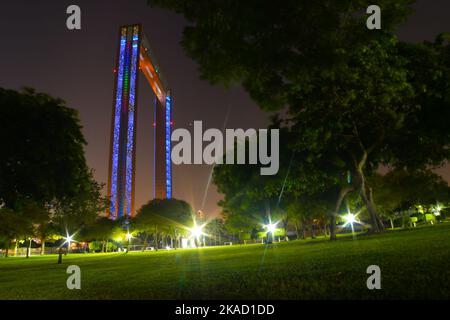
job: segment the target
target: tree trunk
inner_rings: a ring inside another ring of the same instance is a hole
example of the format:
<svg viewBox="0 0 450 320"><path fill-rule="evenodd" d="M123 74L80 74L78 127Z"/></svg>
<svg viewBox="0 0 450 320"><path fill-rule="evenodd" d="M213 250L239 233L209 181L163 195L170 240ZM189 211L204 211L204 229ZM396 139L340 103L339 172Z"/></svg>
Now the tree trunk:
<svg viewBox="0 0 450 320"><path fill-rule="evenodd" d="M18 246L19 242L16 238L15 245L14 257L15 256L17 256L18 252Z"/></svg>
<svg viewBox="0 0 450 320"><path fill-rule="evenodd" d="M11 245L12 241L10 239L7 244L5 255L6 259L8 256L9 252L9 248ZM17 244L17 239L16 242ZM16 254L17 256L17 253Z"/></svg>
<svg viewBox="0 0 450 320"><path fill-rule="evenodd" d="M155 251L158 251L159 242L158 239L159 241L158 232L158 227L156 224L155 227L154 237L155 245Z"/></svg>
<svg viewBox="0 0 450 320"><path fill-rule="evenodd" d="M62 248L60 245L58 255L58 264L61 264L62 262Z"/></svg>
<svg viewBox="0 0 450 320"><path fill-rule="evenodd" d="M41 250L40 254L43 255L45 254L45 246L46 242L45 239L42 239L41 242L42 243L41 246Z"/></svg>
<svg viewBox="0 0 450 320"><path fill-rule="evenodd" d="M360 190L360 194L361 198L363 201L369 214L371 219L371 223L373 230L373 232L378 233L382 231L382 228L380 228L380 224L378 220L378 216L375 208L374 207L372 202L368 199L364 183L361 186Z"/></svg>
<svg viewBox="0 0 450 320"><path fill-rule="evenodd" d="M360 193L361 198L363 201L370 216L371 220L371 224L374 232L376 233L380 231L379 228L375 210L372 205L372 204L367 197L367 196L363 188L361 188Z"/></svg>
<svg viewBox="0 0 450 320"><path fill-rule="evenodd" d="M311 239L315 239L314 226L313 224L310 224L310 233Z"/></svg>
<svg viewBox="0 0 450 320"><path fill-rule="evenodd" d="M283 220L283 228L285 231L287 235L287 229L288 223L289 221L287 217Z"/></svg>
<svg viewBox="0 0 450 320"><path fill-rule="evenodd" d="M392 218L389 218L391 226L391 229L394 229L394 225L393 220Z"/></svg>
<svg viewBox="0 0 450 320"><path fill-rule="evenodd" d="M380 215L377 213L376 212L377 222L378 220L378 225L381 231L382 231L386 228L385 227ZM376 207L373 195L373 190L370 186L369 188L369 199L375 209L376 209Z"/></svg>
<svg viewBox="0 0 450 320"><path fill-rule="evenodd" d="M149 233L145 232L144 242L143 245L142 251L143 253L148 245L148 234Z"/></svg>
<svg viewBox="0 0 450 320"><path fill-rule="evenodd" d="M362 200L371 218L372 232L378 233L382 231L384 228L383 224L380 221L375 206L373 202L373 196L372 191L369 187L369 191L368 193L366 184L365 177L362 169L365 163L367 156L366 152L365 155L359 164L356 169L356 174L359 184L359 193Z"/></svg>
<svg viewBox="0 0 450 320"><path fill-rule="evenodd" d="M298 239L300 238L298 224L296 221L294 224L296 236L297 240Z"/></svg>
<svg viewBox="0 0 450 320"><path fill-rule="evenodd" d="M336 217L338 214L343 201L346 195L354 189L350 187L346 187L348 188L341 189L337 198L334 211L331 216L330 227L330 240L333 241L337 240L336 233Z"/></svg>
<svg viewBox="0 0 450 320"><path fill-rule="evenodd" d="M28 259L30 255L31 245L31 237L29 240L29 243L27 247L26 254L26 258Z"/></svg>

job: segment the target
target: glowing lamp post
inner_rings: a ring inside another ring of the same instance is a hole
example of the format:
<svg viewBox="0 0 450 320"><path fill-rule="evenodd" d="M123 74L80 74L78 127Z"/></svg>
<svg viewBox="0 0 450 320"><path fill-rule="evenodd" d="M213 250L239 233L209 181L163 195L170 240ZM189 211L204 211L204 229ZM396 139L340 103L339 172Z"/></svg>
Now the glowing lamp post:
<svg viewBox="0 0 450 320"><path fill-rule="evenodd" d="M131 234L128 232L127 231L126 237L128 244L127 243L127 248L126 253L128 253L131 242L132 237L133 238L132 234Z"/></svg>
<svg viewBox="0 0 450 320"><path fill-rule="evenodd" d="M194 226L191 230L191 236L197 239L198 239L202 236L203 232L201 227L199 226Z"/></svg>
<svg viewBox="0 0 450 320"><path fill-rule="evenodd" d="M356 221L356 215L350 213L348 214L343 218L346 220L346 225L349 224L353 226L353 225Z"/></svg>
<svg viewBox="0 0 450 320"><path fill-rule="evenodd" d="M266 226L266 227L268 231L268 233L271 233L273 235L276 229L276 225L274 224L270 224Z"/></svg>
<svg viewBox="0 0 450 320"><path fill-rule="evenodd" d="M270 235L272 236L272 240L274 239L274 234L276 230L277 223L271 223L270 221L270 223L264 226L264 227L267 231L267 235L268 241L267 241L268 243L272 242L268 240L270 240Z"/></svg>
<svg viewBox="0 0 450 320"><path fill-rule="evenodd" d="M71 243L74 242L74 238L73 240L74 235L70 235L68 233L66 237L64 237L65 241L62 245L66 244L67 242L67 253L69 253L70 249Z"/></svg>
<svg viewBox="0 0 450 320"><path fill-rule="evenodd" d="M58 264L61 264L62 262L62 246L64 246L67 242L68 247L66 252L68 253L70 249L71 242L74 242L74 238L73 240L74 235L70 235L67 233L66 237L63 237L64 240L65 238L65 242L60 245L58 255Z"/></svg>
<svg viewBox="0 0 450 320"><path fill-rule="evenodd" d="M205 224L201 225L197 225L197 224L194 220L194 225L193 227L189 229L191 238L193 238L195 241L197 246L200 241L200 238L206 234L203 231L204 226L205 228Z"/></svg>
<svg viewBox="0 0 450 320"><path fill-rule="evenodd" d="M353 236L354 234L354 223L358 223L357 217L358 216L349 212L348 214L344 216L345 222L344 227L347 227L345 226L349 225L351 226L352 234Z"/></svg>
<svg viewBox="0 0 450 320"><path fill-rule="evenodd" d="M443 208L441 205L437 204L432 210L434 215L437 217L440 216L441 212Z"/></svg>

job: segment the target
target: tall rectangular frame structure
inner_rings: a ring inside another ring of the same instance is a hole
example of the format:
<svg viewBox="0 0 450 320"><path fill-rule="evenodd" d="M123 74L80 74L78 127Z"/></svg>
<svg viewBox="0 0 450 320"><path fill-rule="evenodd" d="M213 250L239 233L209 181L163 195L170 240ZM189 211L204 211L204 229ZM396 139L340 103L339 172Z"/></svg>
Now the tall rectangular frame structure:
<svg viewBox="0 0 450 320"><path fill-rule="evenodd" d="M137 100L139 79L139 70L143 73L155 95L154 144L154 169L153 176L155 193L153 197L163 199L172 197L172 187L171 148L172 104L171 93L159 69L157 61L144 34L142 24L122 26L119 33L119 45L117 53L117 62L115 70L115 84L111 130L110 158L108 184L108 196L110 200L110 205L107 210L107 215L114 220L122 218L131 218L136 214L135 199L136 137L138 106Z"/></svg>

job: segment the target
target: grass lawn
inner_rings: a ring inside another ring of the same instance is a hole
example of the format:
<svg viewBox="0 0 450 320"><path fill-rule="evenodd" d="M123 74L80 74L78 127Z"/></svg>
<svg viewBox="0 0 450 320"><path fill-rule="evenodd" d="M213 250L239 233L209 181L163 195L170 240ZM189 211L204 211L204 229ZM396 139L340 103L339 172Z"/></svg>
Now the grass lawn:
<svg viewBox="0 0 450 320"><path fill-rule="evenodd" d="M33 257L29 259L21 258L0 258L0 299L226 299L429 299L450 299L450 223L438 225L410 230L389 232L376 236L358 235L356 241L350 237L342 238L334 243L324 240L304 240L273 244L267 247L261 244L253 245L154 252L71 255L64 257L62 266L57 264L57 256ZM366 270L368 265L379 265L382 273L381 290L368 290L366 286L367 277ZM66 286L66 268L70 265L78 265L81 269L81 290L68 290Z"/></svg>

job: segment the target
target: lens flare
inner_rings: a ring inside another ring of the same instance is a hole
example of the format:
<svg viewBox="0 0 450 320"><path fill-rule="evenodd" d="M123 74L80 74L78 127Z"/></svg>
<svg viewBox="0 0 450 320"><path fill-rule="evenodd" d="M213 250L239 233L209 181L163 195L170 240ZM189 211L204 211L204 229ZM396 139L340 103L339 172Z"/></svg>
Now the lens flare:
<svg viewBox="0 0 450 320"><path fill-rule="evenodd" d="M264 226L264 228L267 229L267 232L273 234L274 234L274 231L275 233L277 223L270 223Z"/></svg>
<svg viewBox="0 0 450 320"><path fill-rule="evenodd" d="M346 222L346 224L344 225L352 224L352 225L357 222L356 215L351 213L348 213L348 214L344 216L344 218Z"/></svg>
<svg viewBox="0 0 450 320"><path fill-rule="evenodd" d="M205 226L198 226L195 222L194 225L192 228L190 228L191 237L199 239L202 235L204 235L203 231L203 227Z"/></svg>

